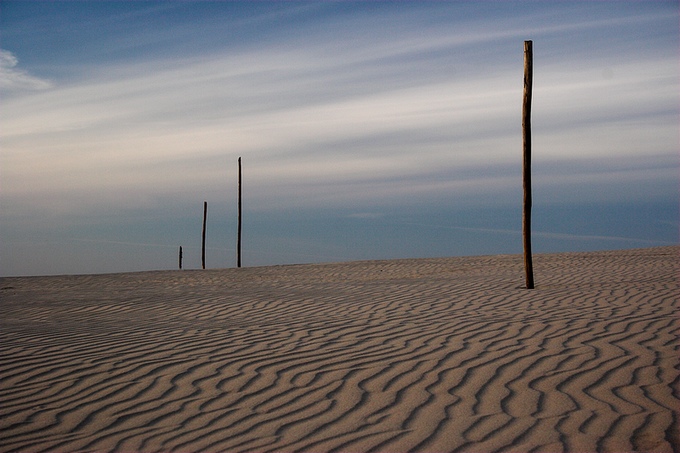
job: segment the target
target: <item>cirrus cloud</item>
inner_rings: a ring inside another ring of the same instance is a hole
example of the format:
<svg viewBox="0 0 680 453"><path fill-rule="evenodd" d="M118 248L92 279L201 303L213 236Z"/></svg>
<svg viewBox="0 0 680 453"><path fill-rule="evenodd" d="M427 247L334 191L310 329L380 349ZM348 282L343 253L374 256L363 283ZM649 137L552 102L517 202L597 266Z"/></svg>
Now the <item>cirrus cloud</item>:
<svg viewBox="0 0 680 453"><path fill-rule="evenodd" d="M53 87L50 81L34 76L23 70L17 68L18 62L18 58L11 52L0 48L0 90L9 92L31 90L43 90Z"/></svg>

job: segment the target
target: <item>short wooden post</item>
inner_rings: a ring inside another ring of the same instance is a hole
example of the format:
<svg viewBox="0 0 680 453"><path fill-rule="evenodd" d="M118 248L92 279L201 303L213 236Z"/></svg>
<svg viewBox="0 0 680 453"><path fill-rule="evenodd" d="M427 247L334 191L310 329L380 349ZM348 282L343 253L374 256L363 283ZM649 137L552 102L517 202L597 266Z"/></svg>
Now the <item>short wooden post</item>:
<svg viewBox="0 0 680 453"><path fill-rule="evenodd" d="M534 285L533 268L531 246L531 212L532 204L531 181L531 114L533 71L533 60L532 41L524 41L524 86L522 119L523 141L523 212L522 221L524 256L524 264L526 276L526 289L533 289Z"/></svg>
<svg viewBox="0 0 680 453"><path fill-rule="evenodd" d="M181 271L182 267L183 253L182 246L179 246L179 268Z"/></svg>
<svg viewBox="0 0 680 453"><path fill-rule="evenodd" d="M202 230L202 269L205 269L205 253L206 233L207 211L207 201L204 201L203 225Z"/></svg>
<svg viewBox="0 0 680 453"><path fill-rule="evenodd" d="M237 267L240 268L241 266L241 256L242 234L242 175L241 156L238 159L238 211L237 244Z"/></svg>

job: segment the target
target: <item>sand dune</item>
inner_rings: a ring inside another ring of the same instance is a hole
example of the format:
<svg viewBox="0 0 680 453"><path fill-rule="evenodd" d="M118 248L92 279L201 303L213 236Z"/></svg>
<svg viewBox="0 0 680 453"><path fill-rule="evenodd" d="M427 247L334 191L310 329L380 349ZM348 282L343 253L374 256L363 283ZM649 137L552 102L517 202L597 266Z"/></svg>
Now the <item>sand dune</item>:
<svg viewBox="0 0 680 453"><path fill-rule="evenodd" d="M535 255L536 290L524 290L521 256L498 256L364 262L197 271L167 271L108 275L0 278L0 451L100 451L399 452L570 451L574 452L679 451L678 412L680 405L678 246L613 252Z"/></svg>

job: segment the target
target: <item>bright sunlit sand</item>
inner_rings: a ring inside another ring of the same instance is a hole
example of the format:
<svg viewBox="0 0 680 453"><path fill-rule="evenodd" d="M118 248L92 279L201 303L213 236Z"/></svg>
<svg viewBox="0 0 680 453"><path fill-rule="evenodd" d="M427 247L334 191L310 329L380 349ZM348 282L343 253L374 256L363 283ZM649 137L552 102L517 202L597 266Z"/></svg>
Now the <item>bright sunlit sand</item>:
<svg viewBox="0 0 680 453"><path fill-rule="evenodd" d="M521 255L379 261L196 271L166 271L103 275L0 278L0 451L149 451L348 452L625 451L668 452L680 450L678 434L679 383L678 246L620 251L535 255L536 290L525 290Z"/></svg>

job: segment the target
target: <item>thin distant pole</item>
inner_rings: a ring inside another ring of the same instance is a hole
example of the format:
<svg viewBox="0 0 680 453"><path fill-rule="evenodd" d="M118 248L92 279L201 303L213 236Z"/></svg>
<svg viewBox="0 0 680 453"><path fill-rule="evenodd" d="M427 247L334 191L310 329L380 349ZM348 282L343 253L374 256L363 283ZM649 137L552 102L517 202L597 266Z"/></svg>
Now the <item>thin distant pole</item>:
<svg viewBox="0 0 680 453"><path fill-rule="evenodd" d="M242 171L241 156L238 159L238 220L237 243L237 267L240 268L241 266L241 256L242 234Z"/></svg>
<svg viewBox="0 0 680 453"><path fill-rule="evenodd" d="M205 253L206 233L207 211L207 201L204 201L203 223L202 232L202 269L205 269Z"/></svg>
<svg viewBox="0 0 680 453"><path fill-rule="evenodd" d="M182 267L183 253L182 246L179 246L179 268L181 271Z"/></svg>
<svg viewBox="0 0 680 453"><path fill-rule="evenodd" d="M531 212L532 204L531 181L531 111L532 95L533 73L533 60L532 41L524 41L524 86L522 119L523 141L523 212L522 221L524 256L524 264L526 276L526 289L533 289L534 285L533 268L531 246Z"/></svg>

